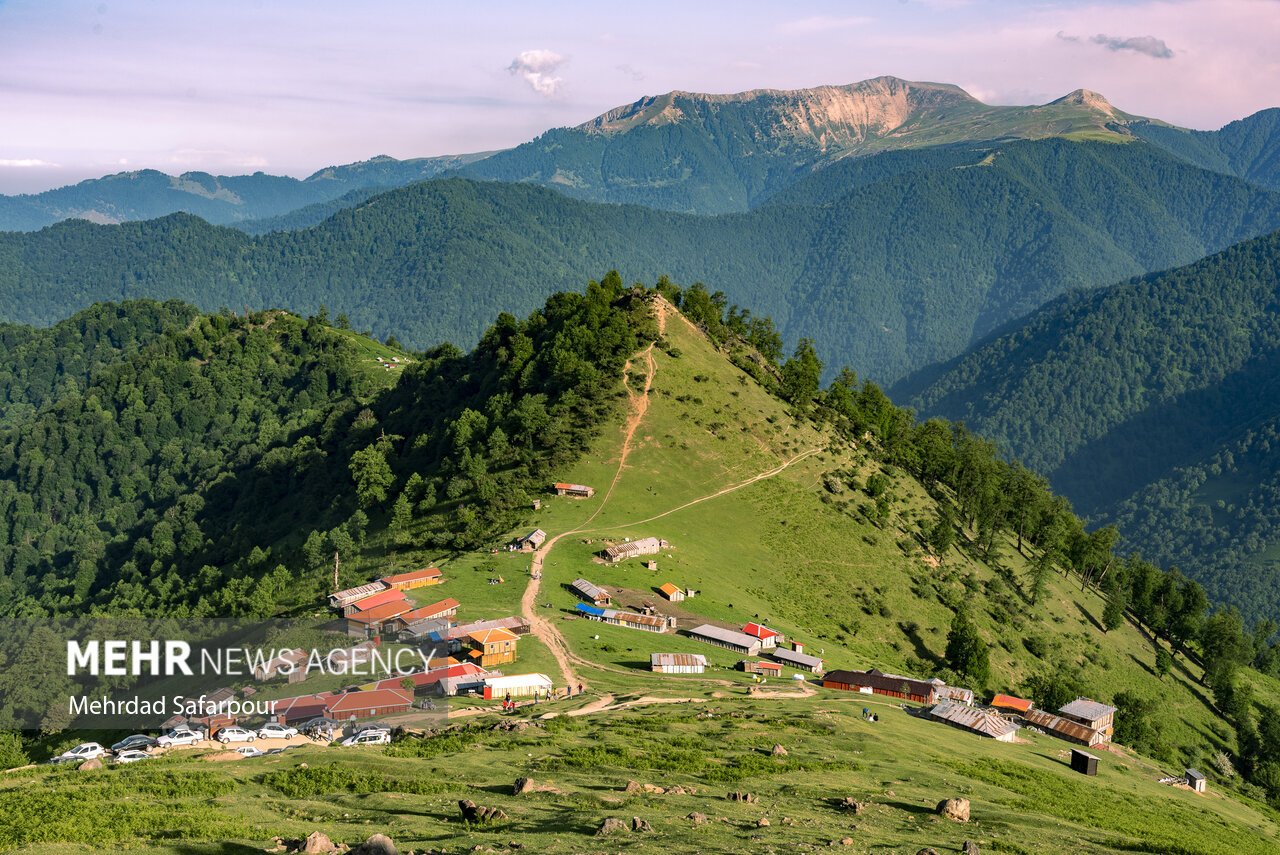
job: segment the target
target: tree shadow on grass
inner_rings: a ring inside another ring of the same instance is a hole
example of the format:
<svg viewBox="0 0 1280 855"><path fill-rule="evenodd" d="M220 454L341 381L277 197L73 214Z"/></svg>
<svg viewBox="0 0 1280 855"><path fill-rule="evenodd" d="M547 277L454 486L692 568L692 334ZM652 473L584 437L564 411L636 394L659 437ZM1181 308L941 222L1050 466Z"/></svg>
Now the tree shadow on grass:
<svg viewBox="0 0 1280 855"><path fill-rule="evenodd" d="M1160 677L1153 668L1145 663L1132 653L1127 654L1131 660L1149 674L1158 678Z"/></svg>
<svg viewBox="0 0 1280 855"><path fill-rule="evenodd" d="M1081 602L1076 601L1076 605L1079 610L1088 620L1094 627L1105 634L1105 629L1103 626Z"/></svg>
<svg viewBox="0 0 1280 855"><path fill-rule="evenodd" d="M916 657L926 662L932 663L936 668L944 664L942 657L931 651L919 633L919 628L912 623L899 623L898 627L912 644Z"/></svg>

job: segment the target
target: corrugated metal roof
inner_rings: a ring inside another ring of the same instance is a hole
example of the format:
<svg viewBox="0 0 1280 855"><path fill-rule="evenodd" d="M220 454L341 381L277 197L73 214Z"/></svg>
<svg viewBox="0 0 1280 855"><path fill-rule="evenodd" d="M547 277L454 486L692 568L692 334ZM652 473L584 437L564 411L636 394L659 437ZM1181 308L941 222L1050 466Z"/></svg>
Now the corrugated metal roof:
<svg viewBox="0 0 1280 855"><path fill-rule="evenodd" d="M991 701L991 706L1000 708L1009 709L1024 713L1032 708L1032 702L1013 696L1001 694L996 694Z"/></svg>
<svg viewBox="0 0 1280 855"><path fill-rule="evenodd" d="M973 691L965 688L948 686L944 683L938 687L938 694L939 698L954 700L966 704L972 704L974 697Z"/></svg>
<svg viewBox="0 0 1280 855"><path fill-rule="evenodd" d="M776 648L769 652L773 658L777 660L806 667L821 667L823 660L819 657L814 656L782 648Z"/></svg>
<svg viewBox="0 0 1280 855"><path fill-rule="evenodd" d="M351 692L340 696L326 705L328 712L332 714L378 708L412 704L412 692L401 689L374 689L376 690Z"/></svg>
<svg viewBox="0 0 1280 855"><path fill-rule="evenodd" d="M363 597L351 604L357 611L364 612L391 602L396 602L406 599L403 591L393 589L379 592L369 596Z"/></svg>
<svg viewBox="0 0 1280 855"><path fill-rule="evenodd" d="M578 578L571 586L582 595L593 600L608 597L607 593L600 587L582 578Z"/></svg>
<svg viewBox="0 0 1280 855"><path fill-rule="evenodd" d="M936 684L899 675L887 674L876 669L865 671L838 670L827 672L824 678L824 683L836 683L869 688L883 692L901 692L905 684L908 690L906 694L924 698L930 698L935 696L937 689Z"/></svg>
<svg viewBox="0 0 1280 855"><path fill-rule="evenodd" d="M374 582L340 591L329 595L329 599L340 602L350 602L379 592L387 589L387 584L380 580Z"/></svg>
<svg viewBox="0 0 1280 855"><path fill-rule="evenodd" d="M1206 776L1192 768L1186 768L1186 777L1190 780L1205 780Z"/></svg>
<svg viewBox="0 0 1280 855"><path fill-rule="evenodd" d="M747 649L759 646L759 639L734 630L724 629L707 623L690 631L693 636L702 636L728 643Z"/></svg>
<svg viewBox="0 0 1280 855"><path fill-rule="evenodd" d="M948 722L982 735L998 739L1004 737L1015 731L1016 727L995 715L948 700L944 700L934 706L929 714L934 718Z"/></svg>
<svg viewBox="0 0 1280 855"><path fill-rule="evenodd" d="M492 628L469 633L469 637L482 644L509 641L518 641L518 636L507 629L499 628Z"/></svg>
<svg viewBox="0 0 1280 855"><path fill-rule="evenodd" d="M1024 714L1025 720L1035 726L1044 728L1053 732L1091 745L1104 740L1098 731L1074 721L1054 715L1039 709L1032 709Z"/></svg>
<svg viewBox="0 0 1280 855"><path fill-rule="evenodd" d="M347 617L348 621L366 624L372 624L392 619L409 612L411 607L407 600L402 599L386 603L368 610L355 613Z"/></svg>
<svg viewBox="0 0 1280 855"><path fill-rule="evenodd" d="M660 653L652 653L651 658L651 667L676 667L699 666L706 667L707 663L706 657L700 654Z"/></svg>
<svg viewBox="0 0 1280 855"><path fill-rule="evenodd" d="M752 622L747 624L743 627L743 632L761 639L772 638L776 637L781 638L782 634L772 629L761 624Z"/></svg>
<svg viewBox="0 0 1280 855"><path fill-rule="evenodd" d="M391 576L383 577L381 581L391 584L401 584L422 579L435 578L441 576L441 571L435 567Z"/></svg>
<svg viewBox="0 0 1280 855"><path fill-rule="evenodd" d="M632 557L644 554L653 554L660 550L660 540L655 537L648 537L606 548L605 553L611 558L616 559Z"/></svg>
<svg viewBox="0 0 1280 855"><path fill-rule="evenodd" d="M598 617L603 617L606 610L598 607L588 605L584 603L578 603L575 607L578 611Z"/></svg>
<svg viewBox="0 0 1280 855"><path fill-rule="evenodd" d="M1059 709L1059 714L1071 717L1095 721L1104 717L1109 714L1113 714L1118 711L1116 707L1108 705L1086 698L1078 698Z"/></svg>
<svg viewBox="0 0 1280 855"><path fill-rule="evenodd" d="M669 598L677 594L682 593L682 589L672 583L664 583L658 590Z"/></svg>

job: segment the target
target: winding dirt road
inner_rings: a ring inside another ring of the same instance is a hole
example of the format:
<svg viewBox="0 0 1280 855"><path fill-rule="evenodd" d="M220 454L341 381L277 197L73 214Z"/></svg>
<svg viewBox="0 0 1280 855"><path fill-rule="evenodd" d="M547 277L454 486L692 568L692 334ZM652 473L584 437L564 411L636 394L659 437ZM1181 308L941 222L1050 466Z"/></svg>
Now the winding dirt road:
<svg viewBox="0 0 1280 855"><path fill-rule="evenodd" d="M610 671L635 676L636 672L618 669L592 662L571 651L557 628L537 612L537 601L546 556L561 538L594 531L587 528L606 506L625 470L636 431L648 410L650 394L656 372L656 362L653 355L654 342L642 353L647 368L643 390L633 390L629 382L632 360L627 360L623 367L623 384L629 398L629 412L623 426L623 438L616 472L597 509L578 527L548 538L532 557L530 578L521 601L521 612L530 624L531 633L546 645L556 660L566 686L584 685L581 676L572 668L575 663L582 667ZM819 452L817 447L794 456L778 466L649 518L611 527L617 529L647 523L737 490L764 479L778 475L796 463ZM655 304L659 333L664 333L668 316L674 314L697 330L664 299L658 299ZM812 687L805 686L794 692L769 691L752 693L754 697L803 697L813 693ZM608 708L614 699L607 695L570 715ZM725 685L736 685L728 681L709 678L699 681Z"/></svg>

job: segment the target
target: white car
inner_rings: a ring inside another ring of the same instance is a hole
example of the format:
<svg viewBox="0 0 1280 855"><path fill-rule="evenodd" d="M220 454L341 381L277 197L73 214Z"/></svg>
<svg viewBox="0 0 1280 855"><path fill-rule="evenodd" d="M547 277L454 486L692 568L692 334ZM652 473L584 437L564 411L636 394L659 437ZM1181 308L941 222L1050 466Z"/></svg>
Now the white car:
<svg viewBox="0 0 1280 855"><path fill-rule="evenodd" d="M234 751L244 757L256 757L264 755L262 751L255 747L246 745L238 747Z"/></svg>
<svg viewBox="0 0 1280 855"><path fill-rule="evenodd" d="M298 735L298 729L277 723L268 723L259 729L257 733L260 738L291 738Z"/></svg>
<svg viewBox="0 0 1280 855"><path fill-rule="evenodd" d="M224 744L232 742L253 742L257 735L252 731L237 727L224 727L217 732L216 739Z"/></svg>
<svg viewBox="0 0 1280 855"><path fill-rule="evenodd" d="M108 752L100 744L92 743L83 743L67 751L51 762L59 763L80 762L102 757Z"/></svg>
<svg viewBox="0 0 1280 855"><path fill-rule="evenodd" d="M381 730L367 730L341 740L340 745L345 746L376 745L391 743L391 736L389 731Z"/></svg>
<svg viewBox="0 0 1280 855"><path fill-rule="evenodd" d="M152 755L142 750L132 749L118 752L114 761L119 764L135 762L142 760L151 759Z"/></svg>
<svg viewBox="0 0 1280 855"><path fill-rule="evenodd" d="M170 748L176 746L188 746L195 745L203 740L203 735L191 730L181 729L176 730L169 734L163 735L157 738L156 743L158 747Z"/></svg>

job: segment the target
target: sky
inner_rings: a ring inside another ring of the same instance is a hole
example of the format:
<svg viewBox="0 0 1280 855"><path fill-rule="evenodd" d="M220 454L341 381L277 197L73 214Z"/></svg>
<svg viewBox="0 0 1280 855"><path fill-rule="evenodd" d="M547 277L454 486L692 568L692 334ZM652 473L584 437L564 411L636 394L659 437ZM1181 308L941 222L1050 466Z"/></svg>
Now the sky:
<svg viewBox="0 0 1280 855"><path fill-rule="evenodd" d="M976 0L876 0L836 2L645 2L624 10L607 3L532 2L442 3L431 0L200 0L0 0L0 193L36 192L91 177L143 168L237 174L259 171L303 177L321 168L385 154L402 158L491 150L517 145L552 127L579 124L613 107L675 89L719 93L851 83L880 75L955 84L989 104L1039 104L1081 87L1100 92L1121 110L1207 130L1280 103L1280 0L1135 0L1131 2L980 2Z"/></svg>

